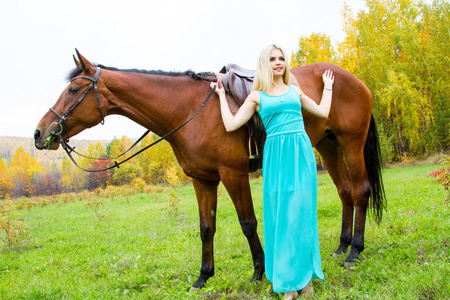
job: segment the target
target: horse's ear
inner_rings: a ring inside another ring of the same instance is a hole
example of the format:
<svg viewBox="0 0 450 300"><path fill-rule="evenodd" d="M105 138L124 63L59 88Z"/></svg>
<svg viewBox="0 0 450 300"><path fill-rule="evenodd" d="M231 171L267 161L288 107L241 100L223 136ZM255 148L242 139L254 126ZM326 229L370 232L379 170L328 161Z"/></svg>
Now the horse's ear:
<svg viewBox="0 0 450 300"><path fill-rule="evenodd" d="M74 57L76 65L82 68L81 69L87 73L92 72L96 73L95 72L95 66L91 63L85 58L81 55L77 49L75 49L78 59L78 60L75 58Z"/></svg>
<svg viewBox="0 0 450 300"><path fill-rule="evenodd" d="M76 66L81 68L81 66L80 62L76 59L75 55L73 55L73 58Z"/></svg>

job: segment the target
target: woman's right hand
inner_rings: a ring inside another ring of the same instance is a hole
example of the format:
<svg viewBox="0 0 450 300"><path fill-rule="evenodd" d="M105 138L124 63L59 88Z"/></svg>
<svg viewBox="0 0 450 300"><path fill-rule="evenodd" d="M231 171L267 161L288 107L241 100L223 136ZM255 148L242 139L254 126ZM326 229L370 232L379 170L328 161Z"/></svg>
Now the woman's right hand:
<svg viewBox="0 0 450 300"><path fill-rule="evenodd" d="M326 70L322 76L323 78L324 86L329 89L331 89L334 83L334 79L333 72L330 70Z"/></svg>
<svg viewBox="0 0 450 300"><path fill-rule="evenodd" d="M217 94L220 96L221 94L225 95L225 90L222 83L219 81L215 82L211 82L210 87L211 85L211 89L212 88L216 87L215 92Z"/></svg>

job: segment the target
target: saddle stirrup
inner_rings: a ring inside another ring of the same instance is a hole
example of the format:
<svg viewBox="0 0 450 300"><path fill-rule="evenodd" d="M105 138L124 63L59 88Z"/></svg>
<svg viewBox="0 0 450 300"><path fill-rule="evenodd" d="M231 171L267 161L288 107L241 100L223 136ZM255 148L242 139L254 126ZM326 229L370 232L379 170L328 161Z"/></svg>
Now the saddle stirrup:
<svg viewBox="0 0 450 300"><path fill-rule="evenodd" d="M249 135L249 141L248 145L249 149L249 159L259 159L260 157L257 142L255 138L251 135L250 137ZM254 148L256 153L253 153L252 149L254 146ZM253 142L253 147L252 146L252 140Z"/></svg>

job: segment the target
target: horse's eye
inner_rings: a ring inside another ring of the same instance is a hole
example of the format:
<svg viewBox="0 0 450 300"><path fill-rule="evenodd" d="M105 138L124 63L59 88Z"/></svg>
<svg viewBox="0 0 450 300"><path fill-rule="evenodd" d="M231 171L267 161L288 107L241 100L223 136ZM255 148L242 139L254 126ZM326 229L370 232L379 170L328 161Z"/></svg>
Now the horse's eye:
<svg viewBox="0 0 450 300"><path fill-rule="evenodd" d="M78 90L78 89L74 87L70 87L68 91L70 94L75 94Z"/></svg>

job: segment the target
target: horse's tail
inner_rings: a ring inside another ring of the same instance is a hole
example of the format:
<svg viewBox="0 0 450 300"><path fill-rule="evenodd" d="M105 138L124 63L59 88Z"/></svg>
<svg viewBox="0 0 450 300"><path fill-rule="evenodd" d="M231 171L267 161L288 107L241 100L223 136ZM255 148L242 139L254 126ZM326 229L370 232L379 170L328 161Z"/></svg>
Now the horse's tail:
<svg viewBox="0 0 450 300"><path fill-rule="evenodd" d="M364 158L369 181L372 189L369 206L375 216L375 220L378 224L381 223L383 211L386 207L386 200L382 177L381 168L382 163L379 140L374 118L372 114L371 118L370 125L364 150Z"/></svg>

